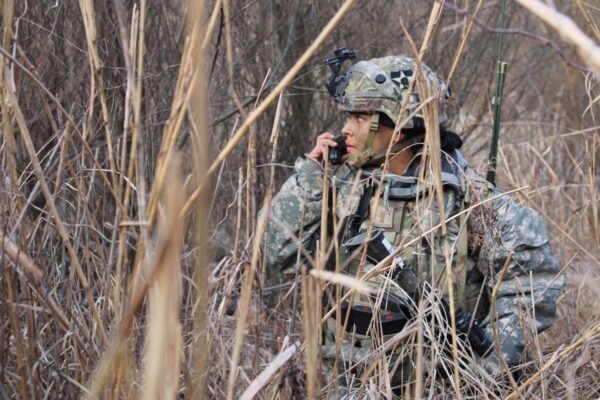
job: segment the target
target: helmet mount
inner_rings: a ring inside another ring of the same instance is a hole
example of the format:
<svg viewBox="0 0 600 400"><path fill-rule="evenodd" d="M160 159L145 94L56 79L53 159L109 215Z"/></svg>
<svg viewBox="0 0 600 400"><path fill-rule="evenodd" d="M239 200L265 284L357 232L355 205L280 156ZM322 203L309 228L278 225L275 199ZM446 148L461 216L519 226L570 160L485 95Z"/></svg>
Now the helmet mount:
<svg viewBox="0 0 600 400"><path fill-rule="evenodd" d="M344 48L339 48L334 51L334 57L330 58L324 60L324 63L330 67L332 74L325 85L329 93L337 103L338 101L343 95L347 81L350 77L346 74L340 76L341 68L343 64L346 60L354 60L356 57L356 52L349 48L343 47Z"/></svg>

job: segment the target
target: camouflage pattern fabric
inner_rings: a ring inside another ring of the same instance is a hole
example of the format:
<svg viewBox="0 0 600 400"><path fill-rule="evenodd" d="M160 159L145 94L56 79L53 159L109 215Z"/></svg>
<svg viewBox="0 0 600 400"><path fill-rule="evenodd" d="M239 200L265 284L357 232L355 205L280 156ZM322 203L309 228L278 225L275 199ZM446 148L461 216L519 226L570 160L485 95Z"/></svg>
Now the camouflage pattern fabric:
<svg viewBox="0 0 600 400"><path fill-rule="evenodd" d="M493 338L495 325L500 351L487 356L481 363L491 373L500 372L500 357L510 367L520 365L528 335L546 330L556 319L556 300L565 283L560 266L551 251L546 231L541 217L529 208L518 205L510 196L500 196L483 205L472 208L464 219L455 218L448 223L449 256L456 285L463 288L462 296L473 296L485 281L484 298L489 296L496 285L495 315L491 315L487 302L456 298L457 304L466 304L468 309L485 319L489 333ZM386 235L394 245L402 247L402 257L406 265L401 274L393 277L390 271L370 278L366 283L379 291L402 297L415 292L420 282L427 281L446 298L445 275L445 253L440 229L435 229L422 240L414 240L439 222L439 206L426 193L430 183L417 181L411 186L406 178L393 175L381 176L376 169L368 169L359 173L344 165L335 173L326 171L334 181L337 194L336 216L340 220L356 211L362 191L367 182L375 181L382 185L383 197L371 199L371 212L362 229L372 223L385 230ZM321 216L323 167L313 159L300 157L295 163L295 172L285 183L274 199L268 212L270 221L265 244L268 265L279 270L298 267L298 242L310 252L314 251L320 230ZM454 162L461 182L459 191L451 185L444 186L444 208L447 218L500 193L472 170L457 151ZM361 277L373 267L370 263L360 264L342 245L339 264L348 266L343 272ZM379 298L355 296L354 303L371 307L373 312L384 317L389 311ZM460 223L468 225L468 260L457 257L458 233L466 227ZM422 194L413 199L394 199L392 195L397 186ZM357 341L348 341L348 334L344 333L342 352L348 353L348 346L356 345ZM330 339L335 326L328 322L325 330ZM331 343L323 352L324 363L331 354ZM501 282L497 281L509 257L510 261ZM382 339L375 336L377 324L373 324L371 339ZM469 288L473 276L482 278ZM473 309L475 303L479 304L478 310Z"/></svg>
<svg viewBox="0 0 600 400"><path fill-rule="evenodd" d="M409 90L417 68L416 62L412 57L402 56L391 56L359 62L352 66L348 73L349 78L343 97L337 100L342 110L350 112L381 112L385 114L393 121L402 121L415 111L415 117L423 118L422 113L418 110L420 99L416 83L412 83L412 89ZM444 81L438 78L432 69L423 62L420 66L427 85L439 88L439 100L440 110L438 118L440 123L444 123L446 119L446 106L449 93ZM411 119L403 126L407 128L413 127L413 119Z"/></svg>
<svg viewBox="0 0 600 400"><path fill-rule="evenodd" d="M489 293L498 285L497 297L495 301L496 315L488 315L487 322L495 322L499 336L501 355L493 354L484 361L484 366L489 370L497 370L499 363L498 356L502 357L509 367L519 365L522 361L522 355L527 334L544 331L554 323L556 318L556 302L561 290L566 284L566 278L561 272L561 267L552 252L542 216L527 207L519 206L510 196L501 196L492 200L490 206L475 208L469 219L470 245L469 252L482 273L491 278L487 282ZM459 163L465 172L465 178L472 205L501 193L469 168L464 158L460 157ZM501 282L497 282L504 266L506 271ZM492 323L486 327L493 338ZM506 265L510 255L510 263Z"/></svg>

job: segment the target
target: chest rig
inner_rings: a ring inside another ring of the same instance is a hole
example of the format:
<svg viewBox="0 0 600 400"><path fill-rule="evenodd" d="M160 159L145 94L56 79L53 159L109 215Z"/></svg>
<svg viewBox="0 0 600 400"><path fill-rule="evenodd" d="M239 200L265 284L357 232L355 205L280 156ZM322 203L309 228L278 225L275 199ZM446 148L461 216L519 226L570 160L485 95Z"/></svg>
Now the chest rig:
<svg viewBox="0 0 600 400"><path fill-rule="evenodd" d="M479 273L474 263L468 256L467 214L460 214L455 218L447 220L461 211L469 208L470 198L462 172L452 158L443 155L441 180L443 191L443 205L446 217L446 236L438 226L440 222L440 207L437 203L433 183L421 181L418 177L418 165L413 165L403 176L389 175L383 176L377 171L364 171L355 185L341 185L335 212L343 225L338 236L340 252L339 263L340 271L359 278L363 277L382 260L399 251L399 257L395 258L386 272L373 274L365 283L371 289L371 294L354 294L349 302L342 303L332 317L328 319L324 330L325 348L336 349L336 334L342 333L342 349L352 349L351 354L364 350L368 352L375 342L385 342L402 330L415 314L414 304L410 304L424 288L436 290L443 298L438 302L448 317L450 312L448 306L449 292L445 261L450 260L454 298L457 332L469 342L476 353L483 355L492 343L478 324L488 311L487 295L482 296L483 280L471 278ZM386 257L368 257L374 242L378 249L387 249ZM402 351L401 345L391 351L398 356ZM362 246L350 246L359 242ZM446 239L449 246L443 246Z"/></svg>
<svg viewBox="0 0 600 400"><path fill-rule="evenodd" d="M439 206L436 202L432 183L424 182L418 178L418 165L414 164L403 176L388 174L383 176L377 171L362 171L360 193L349 197L350 205L344 203L342 197L336 210L339 221L345 218L346 224L340 239L340 253L341 265L346 266L342 272L359 278L375 266L370 261L362 262L360 253L345 246L352 238L369 231L376 234L382 233L394 249L401 249L399 255L402 265L392 266L388 273L375 275L365 283L377 292L385 292L393 298L416 294L425 281L447 298L449 291L447 284L446 259L450 258L455 304L462 309L471 311L470 291L467 287L467 276L474 263L468 263L466 215L446 222L447 236L442 238L441 229L434 229L440 222ZM464 208L464 193L458 169L452 161L443 157L441 176L446 219ZM365 307L373 307L373 298L357 296L352 303ZM387 306L392 312L395 307L384 304L379 311L385 316ZM444 239L449 241L450 254L445 254ZM353 210L348 217L348 210Z"/></svg>

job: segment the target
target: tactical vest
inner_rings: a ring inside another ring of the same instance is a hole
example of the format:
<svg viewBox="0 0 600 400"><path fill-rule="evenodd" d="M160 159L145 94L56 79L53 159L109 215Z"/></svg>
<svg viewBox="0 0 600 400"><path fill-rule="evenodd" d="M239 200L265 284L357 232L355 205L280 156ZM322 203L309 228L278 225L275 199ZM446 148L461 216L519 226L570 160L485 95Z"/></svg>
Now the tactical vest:
<svg viewBox="0 0 600 400"><path fill-rule="evenodd" d="M449 294L446 269L446 258L450 259L455 306L473 314L477 303L476 318L481 319L487 312L486 294L482 292L482 278L468 254L467 214L448 220L452 216L467 208L470 201L464 182L456 167L445 159L442 163L442 182L447 235L443 238L441 228L432 229L440 223L440 210L432 184L418 180L416 167L403 176L389 175L382 176L375 171L363 172L360 185L346 185L341 187L336 212L338 219L342 222L349 214L355 218L367 191L373 194L369 200L368 214L361 217L359 231L382 230L389 241L395 248L402 247L400 255L404 265L400 271L391 270L386 273L376 275L364 282L381 296L354 294L352 301L353 318L361 319L361 311L368 315L375 307L382 322L384 336L398 332L401 328L393 323L402 311L394 299L401 299L414 295L426 281L447 300ZM352 276L361 277L375 266L367 261L361 264L359 254L353 254L343 245L353 233L349 223L340 239L340 265L344 267L343 272ZM364 326L356 322L355 327L347 326L362 336L366 334ZM332 321L328 321L327 330L331 340ZM448 240L448 245L444 246L444 240Z"/></svg>

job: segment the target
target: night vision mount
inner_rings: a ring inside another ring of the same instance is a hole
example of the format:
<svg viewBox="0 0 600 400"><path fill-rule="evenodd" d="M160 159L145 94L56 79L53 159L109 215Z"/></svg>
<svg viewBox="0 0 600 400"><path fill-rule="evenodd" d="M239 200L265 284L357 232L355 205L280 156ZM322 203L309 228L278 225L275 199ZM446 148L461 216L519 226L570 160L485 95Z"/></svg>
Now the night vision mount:
<svg viewBox="0 0 600 400"><path fill-rule="evenodd" d="M354 60L356 57L356 52L350 48L342 47L344 48L339 48L334 51L334 57L330 58L324 60L324 63L330 67L332 74L325 85L330 95L334 98L336 102L340 102L343 95L349 77L346 74L340 75L341 68L345 60Z"/></svg>

